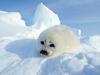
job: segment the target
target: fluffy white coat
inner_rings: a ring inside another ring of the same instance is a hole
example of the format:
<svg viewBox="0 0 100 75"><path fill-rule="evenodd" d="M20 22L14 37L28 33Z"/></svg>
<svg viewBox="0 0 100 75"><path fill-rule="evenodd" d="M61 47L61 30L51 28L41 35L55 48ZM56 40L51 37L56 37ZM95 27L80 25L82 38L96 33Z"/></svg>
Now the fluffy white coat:
<svg viewBox="0 0 100 75"><path fill-rule="evenodd" d="M80 42L79 38L76 34L71 28L61 25L56 25L58 26L54 26L49 28L41 33L38 39L38 49L39 51L44 50L48 52L50 56L51 55L58 55L64 53L69 53L67 54L71 53L72 54L77 53L78 50L80 50ZM44 43L44 45L41 45L41 41L45 42ZM50 44L53 44L54 46L55 47L50 47Z"/></svg>

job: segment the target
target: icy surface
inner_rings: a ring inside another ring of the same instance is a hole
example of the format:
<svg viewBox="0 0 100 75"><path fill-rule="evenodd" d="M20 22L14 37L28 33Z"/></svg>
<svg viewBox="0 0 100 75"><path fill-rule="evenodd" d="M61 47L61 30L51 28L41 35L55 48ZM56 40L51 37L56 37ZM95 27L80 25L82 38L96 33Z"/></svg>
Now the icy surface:
<svg viewBox="0 0 100 75"><path fill-rule="evenodd" d="M38 28L34 29L36 28L34 27L33 31L31 31L25 27L25 23L21 20L21 18L18 14L14 13L10 13L1 11L0 14L0 16L3 16L3 18L0 17L0 75L100 75L100 52L98 51L96 51L100 49L100 39L99 35L97 36L91 36L90 39L84 39L89 43L84 42L84 44L82 44L83 48L79 53L73 56L74 55L66 54L62 54L59 56L51 58L52 57L41 57L37 49L36 48L36 37L33 37L37 34L40 33L40 28L42 31L42 26L48 28L49 22L51 26L51 24L47 18L45 19L44 17L43 20L44 18L43 22L45 23L45 25L43 24L43 26L39 20L38 23L40 22L41 25L40 26L37 24L37 28L38 26L40 27L39 30L37 30ZM41 4L38 6L42 6L46 8L45 10L48 8ZM48 23L46 23L44 21L45 20L46 22L46 19ZM12 22L11 21L10 23L11 19L13 19ZM16 18L15 20L12 18ZM10 36L13 35L15 36ZM37 23L37 19L36 22ZM36 29L37 31L35 31Z"/></svg>

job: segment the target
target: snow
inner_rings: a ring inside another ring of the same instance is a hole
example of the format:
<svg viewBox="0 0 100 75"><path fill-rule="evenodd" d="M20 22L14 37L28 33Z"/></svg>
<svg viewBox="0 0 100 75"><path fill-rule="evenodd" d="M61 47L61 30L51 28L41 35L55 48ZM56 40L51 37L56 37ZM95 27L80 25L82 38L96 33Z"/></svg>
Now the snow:
<svg viewBox="0 0 100 75"><path fill-rule="evenodd" d="M95 48L96 48L97 51L100 52L100 35L96 35L89 38L89 40L90 44Z"/></svg>
<svg viewBox="0 0 100 75"><path fill-rule="evenodd" d="M5 11L4 11L0 11L0 14L9 13Z"/></svg>
<svg viewBox="0 0 100 75"><path fill-rule="evenodd" d="M7 36L5 37L10 36L14 36L14 35L22 32L22 33L28 30L28 27L26 27L25 23L21 18L21 17L20 13L16 12L10 12L0 11L0 37L4 37Z"/></svg>
<svg viewBox="0 0 100 75"><path fill-rule="evenodd" d="M83 48L79 53L73 56L69 54L62 54L56 57L41 57L37 49L36 48L36 41L38 40L34 36L39 33L38 32L40 30L42 30L41 25L47 28L50 26L48 26L49 24L53 26L52 24L53 24L52 22L50 23L48 18L43 18L45 20L41 20L47 25L41 24L41 23L39 20L37 26L38 27L40 27L39 30L38 29L38 28L33 27L33 31L32 31L27 27L25 26L25 22L21 19L21 15L15 12L16 13L5 12L1 11L0 13L0 75L100 75L100 52L95 50L99 50L100 49L99 44L100 46L100 42L99 35L94 36L90 36L89 39L84 39L87 41L82 44ZM48 8L41 4L38 6L42 6L46 8L46 9L42 11L44 11ZM10 20L13 19L12 23L10 23ZM46 19L47 19L47 24L45 23ZM48 11L48 13L50 12L51 14L51 11ZM32 32L36 30L37 30L36 32ZM38 25L39 23L40 22L40 26ZM2 19L1 17L2 15L3 17ZM36 18L36 22L37 24L37 20ZM41 11L39 12L40 14L41 12ZM50 16L52 15L47 15ZM39 11L39 9L37 10ZM42 16L44 17L44 15ZM87 42L89 43L86 43Z"/></svg>
<svg viewBox="0 0 100 75"><path fill-rule="evenodd" d="M43 3L40 3L37 7L37 8L34 14L34 18L33 19L34 25L36 25L38 29L41 25L41 24L46 25L46 27L52 26L55 25L59 25L60 23L60 21L58 15L56 14L45 6Z"/></svg>
<svg viewBox="0 0 100 75"><path fill-rule="evenodd" d="M0 21L8 24L18 25L26 27L24 26L26 26L25 23L21 18L21 17L20 13L16 12L10 12L0 11Z"/></svg>
<svg viewBox="0 0 100 75"><path fill-rule="evenodd" d="M35 13L34 13L34 18L33 18L33 26L32 26L32 31L36 33L34 33L36 35L37 38L39 34L44 30L55 25L60 25L61 23L59 18L58 15L53 12L54 12L47 8L43 3L41 3L37 6ZM37 30L38 30L38 31ZM37 33L37 34L36 34Z"/></svg>

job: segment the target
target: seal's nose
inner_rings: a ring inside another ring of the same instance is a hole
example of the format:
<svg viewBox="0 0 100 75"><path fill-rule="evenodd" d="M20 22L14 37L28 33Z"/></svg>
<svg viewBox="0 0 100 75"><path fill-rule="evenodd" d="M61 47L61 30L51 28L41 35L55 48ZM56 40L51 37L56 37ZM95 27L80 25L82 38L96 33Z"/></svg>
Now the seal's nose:
<svg viewBox="0 0 100 75"><path fill-rule="evenodd" d="M44 50L42 50L41 49L40 54L47 55L48 55L48 52Z"/></svg>

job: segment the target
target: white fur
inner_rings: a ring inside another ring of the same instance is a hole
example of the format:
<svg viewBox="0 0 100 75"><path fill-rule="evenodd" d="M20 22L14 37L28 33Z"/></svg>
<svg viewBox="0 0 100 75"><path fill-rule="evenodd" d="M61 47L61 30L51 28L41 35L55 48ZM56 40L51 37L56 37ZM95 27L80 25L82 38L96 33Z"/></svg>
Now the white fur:
<svg viewBox="0 0 100 75"><path fill-rule="evenodd" d="M43 49L49 52L49 56L50 55L54 54L52 55L58 55L64 53L69 53L67 54L71 53L73 53L71 54L78 52L76 51L80 50L80 41L78 37L71 28L69 28L61 25L57 26L59 25L55 26L49 28L41 33L38 39L38 49L39 51ZM53 43L55 46L55 48L53 48L49 47L50 43ZM40 41L45 41L46 39L45 45L41 45Z"/></svg>

